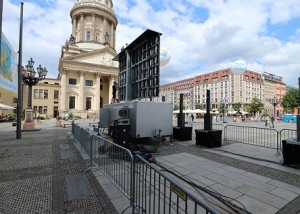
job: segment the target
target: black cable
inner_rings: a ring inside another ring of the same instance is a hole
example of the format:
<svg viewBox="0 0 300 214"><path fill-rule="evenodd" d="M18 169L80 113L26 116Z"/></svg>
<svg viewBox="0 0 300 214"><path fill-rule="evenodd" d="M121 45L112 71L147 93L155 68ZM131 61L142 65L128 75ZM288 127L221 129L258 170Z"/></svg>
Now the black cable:
<svg viewBox="0 0 300 214"><path fill-rule="evenodd" d="M191 180L186 178L180 173L173 169L174 170L170 170L161 164L157 163L156 164L156 165L173 175L189 184L190 185L194 188L195 188L199 189L212 196L230 208L236 212L240 213L244 213L249 214L250 212L246 210L245 206L239 202L237 200L227 196L225 196L213 190L211 190L205 187L200 186L196 184L192 181ZM234 201L241 205L242 207L232 203L230 200ZM175 173L174 171L175 171L177 172Z"/></svg>

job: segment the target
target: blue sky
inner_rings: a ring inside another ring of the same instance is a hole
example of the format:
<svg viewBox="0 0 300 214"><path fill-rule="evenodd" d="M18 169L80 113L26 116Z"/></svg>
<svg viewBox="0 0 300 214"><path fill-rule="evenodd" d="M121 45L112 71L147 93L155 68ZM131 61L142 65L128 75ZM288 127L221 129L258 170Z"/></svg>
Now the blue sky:
<svg viewBox="0 0 300 214"><path fill-rule="evenodd" d="M300 0L177 0L176 0L113 0L115 12L119 21L117 28L117 53L123 45L132 41L147 29L151 29L162 33L161 41L162 47L168 49L171 54L171 60L169 64L161 68L161 84L191 77L196 75L230 67L234 61L241 59L245 61L248 69L259 72L266 72L281 76L288 85L296 86L298 77L300 77ZM32 56L36 62L36 66L41 64L49 69L49 77L55 78L58 73L57 68L62 46L71 33L71 21L69 13L76 0L24 0L23 65ZM20 0L4 0L3 17L3 31L17 52L18 49L19 20L20 12Z"/></svg>

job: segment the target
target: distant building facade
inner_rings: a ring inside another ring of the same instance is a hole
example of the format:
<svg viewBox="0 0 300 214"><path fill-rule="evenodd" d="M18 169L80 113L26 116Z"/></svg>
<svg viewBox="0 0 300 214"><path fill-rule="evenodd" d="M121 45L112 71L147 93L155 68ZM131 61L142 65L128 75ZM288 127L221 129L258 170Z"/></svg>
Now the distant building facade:
<svg viewBox="0 0 300 214"><path fill-rule="evenodd" d="M238 69L232 68L215 71L172 83L160 86L160 96L164 96L166 101L174 103L173 104L174 109L179 107L179 100L180 92L184 94L184 109L206 108L206 91L210 89L211 105L213 110L217 111L222 104L226 103L229 110L233 110L232 105L235 103L242 103L242 110L245 110L245 105L250 104L254 97L258 98L264 104L266 113L273 114L274 110L274 96L276 101L275 107L277 115L281 115L284 113L281 104L282 98L285 93L285 84L282 80L282 78L272 74L255 72L245 69L247 68L236 70Z"/></svg>

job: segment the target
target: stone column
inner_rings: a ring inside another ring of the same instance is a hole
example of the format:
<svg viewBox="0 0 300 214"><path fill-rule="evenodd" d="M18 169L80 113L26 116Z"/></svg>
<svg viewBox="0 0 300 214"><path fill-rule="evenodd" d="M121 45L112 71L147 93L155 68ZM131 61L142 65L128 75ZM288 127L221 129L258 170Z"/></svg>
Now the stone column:
<svg viewBox="0 0 300 214"><path fill-rule="evenodd" d="M114 47L114 36L115 38L114 32L114 28L113 23L111 23L110 28L110 45L113 49Z"/></svg>
<svg viewBox="0 0 300 214"><path fill-rule="evenodd" d="M115 48L116 42L116 28L114 25L113 30L114 30L113 33L113 48Z"/></svg>
<svg viewBox="0 0 300 214"><path fill-rule="evenodd" d="M96 41L95 25L95 14L92 14L92 26L91 35L91 39L92 41Z"/></svg>
<svg viewBox="0 0 300 214"><path fill-rule="evenodd" d="M81 17L81 21L80 19L81 25L81 30L80 28L81 32L80 37L80 41L84 41L84 16L82 13Z"/></svg>
<svg viewBox="0 0 300 214"><path fill-rule="evenodd" d="M72 34L76 39L76 35L77 23L77 18L75 15L72 20Z"/></svg>
<svg viewBox="0 0 300 214"><path fill-rule="evenodd" d="M64 68L63 68L61 72L61 83L60 100L60 110L62 111L66 110L66 104L67 100L66 93L67 83L67 79L66 75L68 70Z"/></svg>
<svg viewBox="0 0 300 214"><path fill-rule="evenodd" d="M105 17L103 17L103 33L102 38L103 36L102 40L105 44L105 40L104 37L107 31L109 34L107 27L107 21Z"/></svg>
<svg viewBox="0 0 300 214"><path fill-rule="evenodd" d="M78 105L78 110L80 111L84 110L84 92L85 80L85 76L86 72L84 71L80 71L80 75L79 88Z"/></svg>
<svg viewBox="0 0 300 214"><path fill-rule="evenodd" d="M100 88L101 82L101 73L96 73L96 81L95 88L96 86L95 92L94 107L94 109L97 113L98 115L100 108L100 100L101 92Z"/></svg>

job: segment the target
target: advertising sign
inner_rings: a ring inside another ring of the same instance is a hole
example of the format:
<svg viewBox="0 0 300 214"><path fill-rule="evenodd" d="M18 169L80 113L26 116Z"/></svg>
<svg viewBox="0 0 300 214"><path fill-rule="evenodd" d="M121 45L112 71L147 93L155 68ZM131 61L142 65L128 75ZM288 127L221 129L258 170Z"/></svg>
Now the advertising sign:
<svg viewBox="0 0 300 214"><path fill-rule="evenodd" d="M18 89L18 85L17 83L18 79L17 66L17 54L13 49L4 35L2 33L1 42L1 60L0 81L0 88L3 88L16 94L17 94Z"/></svg>

